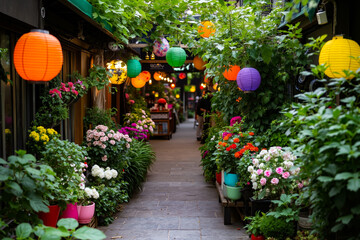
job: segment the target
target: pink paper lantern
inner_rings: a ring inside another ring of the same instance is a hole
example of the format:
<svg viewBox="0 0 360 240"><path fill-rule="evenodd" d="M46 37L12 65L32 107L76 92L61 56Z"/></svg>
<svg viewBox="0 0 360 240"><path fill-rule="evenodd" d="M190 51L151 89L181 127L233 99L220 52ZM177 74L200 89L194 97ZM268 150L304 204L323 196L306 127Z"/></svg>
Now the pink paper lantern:
<svg viewBox="0 0 360 240"><path fill-rule="evenodd" d="M167 42L166 38L160 38L159 40L155 40L154 43L153 48L153 52L156 56L161 57L165 57L167 52L168 51L170 47L168 41Z"/></svg>

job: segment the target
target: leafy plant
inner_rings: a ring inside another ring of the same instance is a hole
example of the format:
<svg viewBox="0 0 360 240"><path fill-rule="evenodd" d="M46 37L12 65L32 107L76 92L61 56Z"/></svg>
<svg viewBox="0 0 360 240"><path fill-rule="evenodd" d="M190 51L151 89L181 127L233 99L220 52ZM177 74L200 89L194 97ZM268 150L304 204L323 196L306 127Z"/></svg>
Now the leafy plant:
<svg viewBox="0 0 360 240"><path fill-rule="evenodd" d="M69 240L73 239L88 240L86 239L99 240L106 239L106 235L101 231L97 229L91 228L84 226L80 228L76 229L79 225L75 219L71 218L65 218L59 220L57 224L57 228L49 227L42 225L37 226L33 228L29 223L23 223L19 224L16 228L16 239L23 239L32 240L36 239L47 240L58 240L65 239ZM2 240L9 240L12 238L5 238Z"/></svg>
<svg viewBox="0 0 360 240"><path fill-rule="evenodd" d="M93 65L92 68L89 69L89 75L86 79L86 83L88 84L89 88L96 87L97 90L101 90L102 89L109 84L109 77L111 77L111 75L109 71L105 68L101 66Z"/></svg>
<svg viewBox="0 0 360 240"><path fill-rule="evenodd" d="M31 130L29 131L30 133L28 139L26 143L27 147L29 153L33 154L39 158L42 158L42 151L44 151L47 143L52 139L55 138L59 138L60 136L57 132L57 131L51 128L46 129L42 126L33 126Z"/></svg>
<svg viewBox="0 0 360 240"><path fill-rule="evenodd" d="M285 218L276 218L273 216L264 216L261 222L260 230L266 238L270 238L271 237L280 240L284 240L290 237L290 238L294 236L295 234L296 225L295 222L291 222L291 224L288 223Z"/></svg>
<svg viewBox="0 0 360 240"><path fill-rule="evenodd" d="M255 235L253 236L258 236L263 235L263 232L261 230L262 221L266 215L265 214L260 212L256 212L254 216L250 217L246 217L245 220L250 220L250 223L249 223L245 226L246 230L246 232Z"/></svg>
<svg viewBox="0 0 360 240"><path fill-rule="evenodd" d="M272 200L272 204L273 203L277 205L275 209L266 214L269 216L273 216L276 218L283 218L288 222L297 221L299 217L299 213L300 209L299 206L296 206L295 201L298 197L300 195L296 194L292 194L290 195L284 194L282 194L279 200Z"/></svg>
<svg viewBox="0 0 360 240"><path fill-rule="evenodd" d="M111 129L116 129L116 125L114 121L113 122L112 117L116 114L117 110L114 108L104 110L99 108L95 106L95 107L86 109L86 113L84 119L84 128L85 132L95 126L102 125L108 126Z"/></svg>
<svg viewBox="0 0 360 240"><path fill-rule="evenodd" d="M47 199L51 198L51 190L57 187L57 183L55 179L55 174L50 166L37 164L34 156L22 150L16 152L18 156L9 156L7 161L0 158L0 219L2 219L0 226L0 236L6 236L5 232L9 234L14 231L14 224L24 221L29 221L33 223L39 222L36 213L40 211L47 212L49 211L47 207L49 203Z"/></svg>

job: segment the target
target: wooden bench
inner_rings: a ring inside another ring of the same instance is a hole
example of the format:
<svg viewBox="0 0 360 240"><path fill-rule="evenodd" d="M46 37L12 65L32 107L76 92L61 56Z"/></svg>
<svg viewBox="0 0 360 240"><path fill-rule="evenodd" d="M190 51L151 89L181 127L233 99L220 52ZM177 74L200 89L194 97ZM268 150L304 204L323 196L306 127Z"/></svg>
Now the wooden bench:
<svg viewBox="0 0 360 240"><path fill-rule="evenodd" d="M247 214L251 205L252 204L248 201L243 201L241 200L237 201L233 201L224 197L223 192L222 188L221 190L221 185L216 182L215 181L217 191L219 195L219 201L222 205L224 210L224 225L231 225L231 208L235 208L238 212L242 220L244 220L244 218Z"/></svg>

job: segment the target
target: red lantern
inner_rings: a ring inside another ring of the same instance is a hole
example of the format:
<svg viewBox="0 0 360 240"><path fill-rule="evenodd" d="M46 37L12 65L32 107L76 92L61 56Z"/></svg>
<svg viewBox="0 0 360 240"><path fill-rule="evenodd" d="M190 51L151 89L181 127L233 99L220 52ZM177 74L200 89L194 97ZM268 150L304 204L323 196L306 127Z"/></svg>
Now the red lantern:
<svg viewBox="0 0 360 240"><path fill-rule="evenodd" d="M223 76L228 80L231 81L235 81L240 70L240 67L236 65L230 65L228 70L226 70L223 72Z"/></svg>
<svg viewBox="0 0 360 240"><path fill-rule="evenodd" d="M186 78L186 74L184 73L180 73L179 75L179 79L185 79Z"/></svg>
<svg viewBox="0 0 360 240"><path fill-rule="evenodd" d="M63 62L63 57L61 45L58 39L45 30L40 30L36 29L21 36L16 45L14 51L14 64L17 72L23 79L33 81L49 81L59 74L61 70Z"/></svg>

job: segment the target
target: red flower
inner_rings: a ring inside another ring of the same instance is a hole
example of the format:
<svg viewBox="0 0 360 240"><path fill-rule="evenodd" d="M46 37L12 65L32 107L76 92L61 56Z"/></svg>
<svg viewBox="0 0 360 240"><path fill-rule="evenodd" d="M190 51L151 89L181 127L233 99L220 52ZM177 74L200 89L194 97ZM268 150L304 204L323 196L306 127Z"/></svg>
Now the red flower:
<svg viewBox="0 0 360 240"><path fill-rule="evenodd" d="M235 143L239 143L240 142L239 138L236 138L232 141Z"/></svg>
<svg viewBox="0 0 360 240"><path fill-rule="evenodd" d="M235 149L237 147L236 144L232 144L231 146L230 144L230 148Z"/></svg>
<svg viewBox="0 0 360 240"><path fill-rule="evenodd" d="M226 150L226 151L230 151L231 149L231 147L227 147Z"/></svg>
<svg viewBox="0 0 360 240"><path fill-rule="evenodd" d="M253 132L249 132L249 135L252 136L255 134Z"/></svg>

